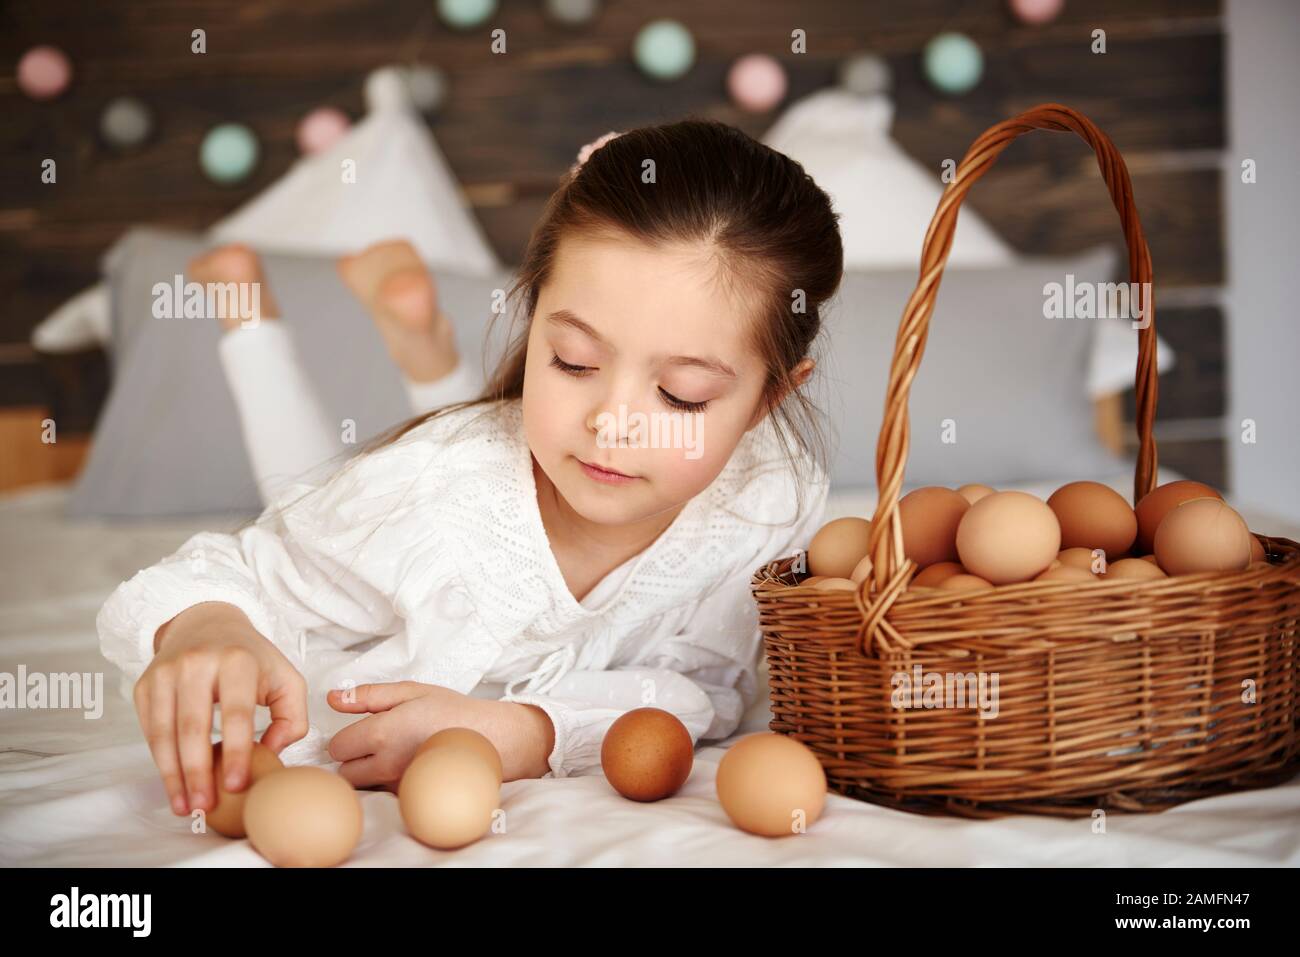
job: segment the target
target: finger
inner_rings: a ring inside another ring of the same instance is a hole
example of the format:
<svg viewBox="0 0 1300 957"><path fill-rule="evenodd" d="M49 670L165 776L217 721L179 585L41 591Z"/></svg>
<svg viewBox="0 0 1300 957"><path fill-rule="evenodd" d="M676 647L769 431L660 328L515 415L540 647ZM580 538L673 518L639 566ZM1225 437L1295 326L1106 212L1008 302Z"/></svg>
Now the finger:
<svg viewBox="0 0 1300 957"><path fill-rule="evenodd" d="M305 681L298 672L286 663L285 670L267 692L265 703L271 712L271 722L260 740L263 744L277 753L286 746L305 737L309 728L307 714L307 690Z"/></svg>
<svg viewBox="0 0 1300 957"><path fill-rule="evenodd" d="M224 781L219 784L228 791L235 792L243 789L247 780L253 741L253 725L258 673L256 660L250 655L245 654L229 657L222 665L218 677L218 698L221 709L222 737L222 770Z"/></svg>
<svg viewBox="0 0 1300 957"><path fill-rule="evenodd" d="M363 684L347 690L331 690L327 696L327 700L336 710L347 713L375 713L389 710L399 704L428 692L429 686L412 681Z"/></svg>
<svg viewBox="0 0 1300 957"><path fill-rule="evenodd" d="M392 774L386 763L375 754L344 762L337 772L356 788L365 788L385 786L391 784Z"/></svg>
<svg viewBox="0 0 1300 957"><path fill-rule="evenodd" d="M328 747L328 753L335 761L348 761L362 758L377 752L382 744L379 716L370 716L359 720L342 729L332 737Z"/></svg>
<svg viewBox="0 0 1300 957"><path fill-rule="evenodd" d="M346 713L359 713L365 710L361 705L357 697L357 688L336 689L328 690L326 697L327 702L334 710Z"/></svg>
<svg viewBox="0 0 1300 957"><path fill-rule="evenodd" d="M143 679L136 684L137 706L142 727L153 758L162 778L174 814L182 816L190 812L181 775L174 730L175 710L175 685L169 672L159 671L147 680Z"/></svg>
<svg viewBox="0 0 1300 957"><path fill-rule="evenodd" d="M178 686L176 720L178 749L190 807L211 810L215 805L215 792L212 782L212 725L216 664L205 656L182 665Z"/></svg>

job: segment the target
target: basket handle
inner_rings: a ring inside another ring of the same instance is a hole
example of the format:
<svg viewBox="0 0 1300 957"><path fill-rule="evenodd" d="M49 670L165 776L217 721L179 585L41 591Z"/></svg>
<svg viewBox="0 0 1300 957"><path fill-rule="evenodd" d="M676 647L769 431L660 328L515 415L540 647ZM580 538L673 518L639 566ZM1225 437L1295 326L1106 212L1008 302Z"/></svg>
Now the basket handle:
<svg viewBox="0 0 1300 957"><path fill-rule="evenodd" d="M914 564L905 559L897 504L909 447L908 393L923 354L936 295L952 243L960 204L974 182L985 173L1011 141L1032 130L1073 131L1092 147L1121 222L1128 247L1130 280L1137 283L1146 311L1141 314L1149 320L1140 331L1136 376L1136 422L1140 443L1135 471L1134 502L1154 488L1157 469L1157 453L1152 431L1157 399L1156 331L1151 258L1137 212L1127 167L1113 142L1084 115L1060 104L1042 104L986 130L969 148L939 202L925 238L918 282L901 318L888 383L883 420L877 444L876 473L879 496L870 531L868 553L872 556L873 572L870 581L876 597L864 623L864 641L874 641L889 604L906 588Z"/></svg>

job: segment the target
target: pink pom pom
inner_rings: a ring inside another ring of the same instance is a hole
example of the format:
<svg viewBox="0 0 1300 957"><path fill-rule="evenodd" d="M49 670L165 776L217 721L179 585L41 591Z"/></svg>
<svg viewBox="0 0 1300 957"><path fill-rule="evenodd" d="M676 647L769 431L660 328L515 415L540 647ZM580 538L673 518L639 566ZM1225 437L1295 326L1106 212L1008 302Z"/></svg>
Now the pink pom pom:
<svg viewBox="0 0 1300 957"><path fill-rule="evenodd" d="M36 101L55 98L65 90L71 80L72 70L70 62L64 53L55 47L44 45L32 48L19 60L17 71L17 83L21 90Z"/></svg>
<svg viewBox="0 0 1300 957"><path fill-rule="evenodd" d="M1064 0L1009 0L1009 5L1012 12L1018 19L1027 24L1034 25L1045 24L1058 16L1064 7Z"/></svg>
<svg viewBox="0 0 1300 957"><path fill-rule="evenodd" d="M350 128L351 123L348 117L338 109L331 107L320 107L309 112L299 123L296 130L296 142L301 153L308 155L326 150L341 138Z"/></svg>
<svg viewBox="0 0 1300 957"><path fill-rule="evenodd" d="M736 104L747 111L758 113L767 112L779 104L784 97L787 89L787 81L784 69L776 59L764 54L751 54L738 59L728 71L727 84L730 95Z"/></svg>

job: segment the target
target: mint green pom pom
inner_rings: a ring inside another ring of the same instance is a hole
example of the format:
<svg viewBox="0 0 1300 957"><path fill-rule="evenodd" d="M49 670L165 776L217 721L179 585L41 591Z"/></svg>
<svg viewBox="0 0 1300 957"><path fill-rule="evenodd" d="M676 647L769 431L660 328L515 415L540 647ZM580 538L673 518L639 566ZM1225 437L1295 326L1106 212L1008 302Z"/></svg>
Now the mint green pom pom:
<svg viewBox="0 0 1300 957"><path fill-rule="evenodd" d="M687 28L675 20L663 19L650 22L637 33L634 46L634 58L639 68L648 75L657 79L670 80L684 75L693 65L695 50L694 40Z"/></svg>
<svg viewBox="0 0 1300 957"><path fill-rule="evenodd" d="M926 45L923 58L924 70L930 82L940 91L951 94L965 94L979 83L983 69L983 56L979 47L968 37L961 33L950 32L937 35Z"/></svg>
<svg viewBox="0 0 1300 957"><path fill-rule="evenodd" d="M496 11L496 0L438 0L438 12L442 19L450 26L456 29L470 29L483 23Z"/></svg>
<svg viewBox="0 0 1300 957"><path fill-rule="evenodd" d="M259 153L258 143L252 131L242 124L228 123L214 127L206 134L200 147L200 165L207 176L218 183L234 183L247 177L256 163Z"/></svg>

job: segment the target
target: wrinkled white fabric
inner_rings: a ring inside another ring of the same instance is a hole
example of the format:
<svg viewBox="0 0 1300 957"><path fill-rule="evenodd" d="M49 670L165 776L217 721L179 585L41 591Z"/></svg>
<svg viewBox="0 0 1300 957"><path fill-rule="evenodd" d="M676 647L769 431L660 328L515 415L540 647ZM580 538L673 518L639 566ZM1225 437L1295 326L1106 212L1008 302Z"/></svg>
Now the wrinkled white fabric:
<svg viewBox="0 0 1300 957"><path fill-rule="evenodd" d="M806 546L824 513L828 482L813 465L795 475L768 421L746 434L723 470L652 545L609 574L581 603L572 596L549 546L536 501L531 452L523 435L521 402L514 400L450 411L428 421L387 447L353 459L325 482L288 486L257 523L232 534L203 532L115 589L97 617L102 653L124 671L124 694L148 665L156 628L199 601L226 601L240 608L308 679L311 733L281 754L286 763L328 763L328 737L356 718L328 708L325 690L370 682L412 680L539 706L555 725L555 745L547 762L556 778L598 764L603 733L618 715L645 704L661 707L680 717L694 741L727 737L756 697L761 641L748 579L761 562ZM802 480L804 509L796 508L797 485Z"/></svg>

